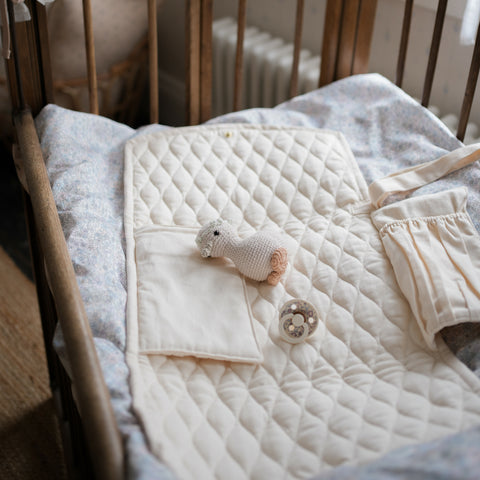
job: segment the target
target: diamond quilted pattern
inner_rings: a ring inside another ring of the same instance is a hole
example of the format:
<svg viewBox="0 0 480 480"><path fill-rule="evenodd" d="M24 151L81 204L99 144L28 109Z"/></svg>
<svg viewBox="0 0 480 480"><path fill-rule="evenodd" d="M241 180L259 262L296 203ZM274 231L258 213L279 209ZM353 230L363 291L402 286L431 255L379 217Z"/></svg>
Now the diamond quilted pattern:
<svg viewBox="0 0 480 480"><path fill-rule="evenodd" d="M479 382L444 349L432 354L422 342L408 305L399 290L375 228L367 215L352 215L349 208L366 201L366 187L344 138L337 133L305 129L223 125L172 130L134 139L127 146L126 160L132 171L133 229L153 224L199 226L219 216L229 219L243 234L275 226L286 232L292 270L284 282L276 287L246 281L257 338L263 350L264 364L257 366L196 359L139 354L132 371L137 380L133 396L155 453L181 478L304 478L345 462L365 462L396 446L429 440L480 421ZM278 308L289 298L302 297L316 304L321 320L319 331L304 344L294 346L281 341L277 327Z"/></svg>

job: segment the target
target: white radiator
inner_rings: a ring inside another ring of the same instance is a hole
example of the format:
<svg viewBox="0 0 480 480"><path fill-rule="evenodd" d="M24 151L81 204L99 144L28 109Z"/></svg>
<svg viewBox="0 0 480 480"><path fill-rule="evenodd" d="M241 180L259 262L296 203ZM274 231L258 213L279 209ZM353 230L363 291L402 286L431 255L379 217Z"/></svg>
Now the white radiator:
<svg viewBox="0 0 480 480"><path fill-rule="evenodd" d="M284 41L254 27L247 27L244 36L244 61L242 91L242 103L241 108L266 107L272 107L287 100L291 69L293 58L293 44ZM213 95L212 114L216 116L231 111L233 103L235 54L236 50L237 28L236 21L232 18L228 17L213 21ZM320 67L320 57L305 49L301 51L299 65L298 94L302 94L317 88L318 84ZM430 105L429 109L443 121L451 131L455 133L458 122L458 116L452 113L442 114L437 107ZM476 124L470 122L467 127L464 143L468 144L480 141L480 130Z"/></svg>
<svg viewBox="0 0 480 480"><path fill-rule="evenodd" d="M268 33L260 31L253 27L246 27L244 41L244 58L242 102L242 108L260 107L271 107L286 100L288 96L290 74L293 57L293 44L285 43L282 39L273 37ZM231 18L224 18L213 22L213 114L217 115L231 111L233 103L234 71L237 29L236 21ZM318 84L320 60L320 56L314 56L307 50L302 50L300 56L298 94L304 93L315 88Z"/></svg>

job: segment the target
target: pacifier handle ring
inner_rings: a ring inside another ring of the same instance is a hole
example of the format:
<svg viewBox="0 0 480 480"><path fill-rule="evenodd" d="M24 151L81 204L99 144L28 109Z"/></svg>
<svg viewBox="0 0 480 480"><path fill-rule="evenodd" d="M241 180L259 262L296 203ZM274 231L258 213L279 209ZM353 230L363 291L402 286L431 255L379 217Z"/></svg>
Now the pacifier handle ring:
<svg viewBox="0 0 480 480"><path fill-rule="evenodd" d="M281 320L279 329L281 337L285 340L290 343L296 344L301 342L306 339L309 335L309 331L308 326L305 321L302 325L303 329L302 333L299 337L291 336L286 332L288 328L284 325L291 319L284 316Z"/></svg>

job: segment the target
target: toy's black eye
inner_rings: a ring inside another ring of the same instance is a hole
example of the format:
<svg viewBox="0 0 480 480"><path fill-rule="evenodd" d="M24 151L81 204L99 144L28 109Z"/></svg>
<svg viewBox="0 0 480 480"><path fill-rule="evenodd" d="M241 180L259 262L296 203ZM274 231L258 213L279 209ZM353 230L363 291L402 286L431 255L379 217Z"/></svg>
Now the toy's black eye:
<svg viewBox="0 0 480 480"><path fill-rule="evenodd" d="M214 230L214 235L217 236L221 235L220 234L220 233L217 229L215 232Z"/></svg>

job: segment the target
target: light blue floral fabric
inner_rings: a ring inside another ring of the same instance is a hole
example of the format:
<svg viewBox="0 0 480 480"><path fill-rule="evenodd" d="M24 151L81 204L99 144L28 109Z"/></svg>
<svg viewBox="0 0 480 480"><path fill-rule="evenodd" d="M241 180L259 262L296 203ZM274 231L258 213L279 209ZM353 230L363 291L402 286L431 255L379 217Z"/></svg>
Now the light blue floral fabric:
<svg viewBox="0 0 480 480"><path fill-rule="evenodd" d="M101 117L70 111L51 104L43 109L36 121L56 203L73 263L118 423L125 441L127 460L127 474L129 479L168 479L174 476L164 465L150 454L140 425L132 411L125 357L125 320L126 286L123 220L123 146L133 136L166 128L155 124L135 131L126 126ZM348 78L291 100L272 109L250 109L216 118L208 123L244 123L317 127L340 131L344 134L367 182L412 165L436 158L462 145L436 117L384 78L374 73ZM328 472L324 478L332 479L363 478L367 479L434 478L473 478L470 473L480 471L479 428L445 440L392 453L370 465L359 468L344 467ZM480 165L474 164L418 191L416 195L462 185L469 186L469 212L478 230L480 226ZM470 368L480 374L480 344L468 328L463 335L463 345L457 345L454 350ZM59 333L56 339L57 350L62 354L63 343ZM442 468L434 468L432 462L437 462Z"/></svg>
<svg viewBox="0 0 480 480"><path fill-rule="evenodd" d="M316 477L315 480L475 480L479 479L480 453L480 426L468 431L425 444L405 447L398 449L371 463L360 467L344 466L336 468L326 474Z"/></svg>

